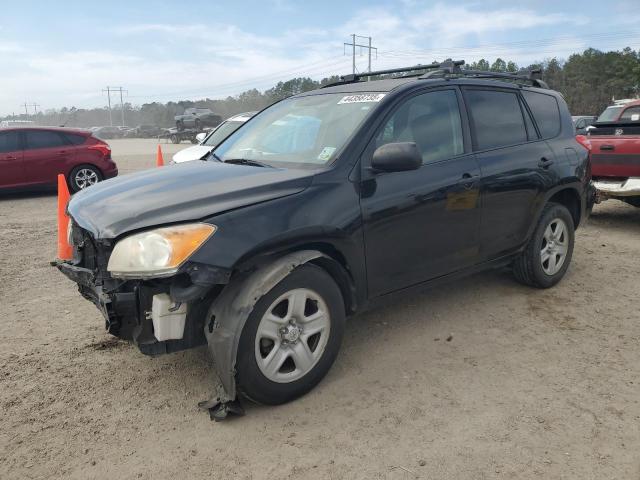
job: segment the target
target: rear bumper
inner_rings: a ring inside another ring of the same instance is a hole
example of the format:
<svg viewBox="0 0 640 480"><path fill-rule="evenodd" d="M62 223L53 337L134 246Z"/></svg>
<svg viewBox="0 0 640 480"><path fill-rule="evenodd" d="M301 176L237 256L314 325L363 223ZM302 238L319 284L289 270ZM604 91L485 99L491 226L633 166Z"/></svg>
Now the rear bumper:
<svg viewBox="0 0 640 480"><path fill-rule="evenodd" d="M599 199L603 197L617 197L640 196L640 177L631 177L623 180L612 180L601 178L594 181L594 184L597 190Z"/></svg>
<svg viewBox="0 0 640 480"><path fill-rule="evenodd" d="M107 179L115 177L118 175L118 169L116 165L114 163L114 166L104 171L104 178Z"/></svg>

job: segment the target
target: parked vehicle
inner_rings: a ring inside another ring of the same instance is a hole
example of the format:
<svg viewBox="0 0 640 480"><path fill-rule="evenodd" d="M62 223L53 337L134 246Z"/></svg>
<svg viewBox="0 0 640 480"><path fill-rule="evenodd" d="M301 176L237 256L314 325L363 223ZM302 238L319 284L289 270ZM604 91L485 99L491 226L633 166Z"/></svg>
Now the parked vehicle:
<svg viewBox="0 0 640 480"><path fill-rule="evenodd" d="M206 134L199 144L185 149L178 152L173 156L172 163L182 163L187 161L200 160L206 156L220 144L225 139L234 132L257 112L246 112L229 118L219 125L217 128Z"/></svg>
<svg viewBox="0 0 640 480"><path fill-rule="evenodd" d="M98 127L92 130L95 137L104 140L109 139L113 139L122 138L123 134L122 130L116 126L101 126L103 127Z"/></svg>
<svg viewBox="0 0 640 480"><path fill-rule="evenodd" d="M206 406L217 420L240 410L236 394L264 404L281 404L308 392L324 377L338 354L347 317L404 293L489 268L512 266L516 279L533 287L548 288L560 281L569 267L574 245L574 232L590 211L593 200L587 149L576 141L572 119L562 96L531 75L516 75L460 69L461 62L446 63L346 76L337 84L291 97L266 108L220 144L208 160L142 172L92 188L73 197L69 203L74 259L56 264L104 314L108 332L135 343L143 353L155 355L208 344L223 388ZM402 73L405 77L366 82L367 76Z"/></svg>
<svg viewBox="0 0 640 480"><path fill-rule="evenodd" d="M215 127L221 123L222 119L219 115L213 113L210 109L200 108L189 108L185 110L184 114L175 116L176 127L179 131L188 128L193 128L200 130L205 127Z"/></svg>
<svg viewBox="0 0 640 480"><path fill-rule="evenodd" d="M13 189L29 187L48 187L57 185L57 174L63 173L67 179L70 190L76 192L107 178L115 177L118 172L117 167L111 158L111 149L107 143L93 136L90 131L65 128L11 127L0 130L0 189Z"/></svg>
<svg viewBox="0 0 640 480"><path fill-rule="evenodd" d="M640 117L640 113L628 116L636 120L618 122L598 123L589 131L589 136L581 139L591 150L592 173L597 193L598 202L611 198L621 200L633 206L640 207Z"/></svg>
<svg viewBox="0 0 640 480"><path fill-rule="evenodd" d="M139 125L127 131L125 136L129 138L155 138L164 133L165 129L162 128L155 125Z"/></svg>
<svg viewBox="0 0 640 480"><path fill-rule="evenodd" d="M572 116L573 121L577 135L583 135L587 133L589 127L593 125L596 121L597 117L593 116Z"/></svg>

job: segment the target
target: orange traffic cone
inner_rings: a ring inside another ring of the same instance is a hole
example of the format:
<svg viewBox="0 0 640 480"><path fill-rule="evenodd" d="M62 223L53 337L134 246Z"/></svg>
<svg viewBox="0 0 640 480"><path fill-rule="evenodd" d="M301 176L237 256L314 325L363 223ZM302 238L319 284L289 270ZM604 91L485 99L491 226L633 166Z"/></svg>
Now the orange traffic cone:
<svg viewBox="0 0 640 480"><path fill-rule="evenodd" d="M159 167L164 166L164 162L163 157L161 146L159 143L157 149L157 153L156 166Z"/></svg>
<svg viewBox="0 0 640 480"><path fill-rule="evenodd" d="M65 177L63 174L58 174L58 216L57 220L58 226L58 250L57 257L61 260L71 260L73 257L73 247L68 243L67 234L69 219L68 215L66 213L66 209L70 196Z"/></svg>

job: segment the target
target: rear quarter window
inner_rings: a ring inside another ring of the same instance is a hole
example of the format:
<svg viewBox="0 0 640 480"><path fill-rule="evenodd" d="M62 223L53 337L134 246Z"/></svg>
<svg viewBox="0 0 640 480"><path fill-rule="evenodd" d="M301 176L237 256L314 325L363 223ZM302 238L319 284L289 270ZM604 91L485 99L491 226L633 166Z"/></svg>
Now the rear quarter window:
<svg viewBox="0 0 640 480"><path fill-rule="evenodd" d="M64 136L70 144L76 145L80 145L85 143L87 137L86 137L82 135L69 133L65 133Z"/></svg>
<svg viewBox="0 0 640 480"><path fill-rule="evenodd" d="M553 96L531 91L522 91L523 95L532 113L541 134L544 139L555 137L560 133L560 112L557 99Z"/></svg>

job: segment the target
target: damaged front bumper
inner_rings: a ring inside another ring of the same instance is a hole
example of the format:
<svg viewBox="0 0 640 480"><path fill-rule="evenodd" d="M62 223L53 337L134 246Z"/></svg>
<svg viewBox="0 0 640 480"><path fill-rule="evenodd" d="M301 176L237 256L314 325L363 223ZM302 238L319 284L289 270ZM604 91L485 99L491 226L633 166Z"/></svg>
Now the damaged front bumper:
<svg viewBox="0 0 640 480"><path fill-rule="evenodd" d="M66 276L77 284L81 295L92 302L102 314L105 320L105 328L110 334L133 343L138 346L141 352L148 355L156 355L174 352L206 344L204 333L204 318L208 304L204 304L209 289L192 289L192 297L182 297L182 301L166 301L171 298L171 287L176 283L171 279L153 282L145 281L100 281L100 275L90 269L66 261L57 261L53 264ZM182 314L184 328L177 334L174 326L172 338L167 339L167 333L159 333L159 321L177 322Z"/></svg>

